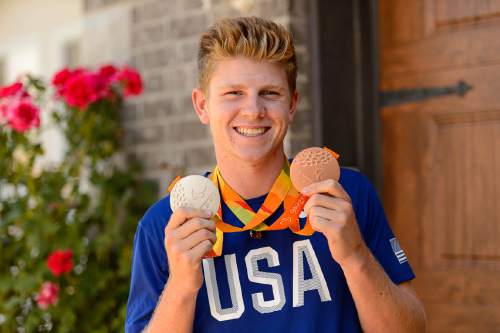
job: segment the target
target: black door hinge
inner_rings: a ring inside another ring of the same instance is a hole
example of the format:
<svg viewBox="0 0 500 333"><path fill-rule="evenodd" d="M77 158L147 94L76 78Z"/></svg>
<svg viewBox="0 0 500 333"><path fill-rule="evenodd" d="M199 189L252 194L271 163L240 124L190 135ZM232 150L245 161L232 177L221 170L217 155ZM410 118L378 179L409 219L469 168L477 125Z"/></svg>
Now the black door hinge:
<svg viewBox="0 0 500 333"><path fill-rule="evenodd" d="M450 95L456 95L462 97L464 97L468 91L472 89L473 87L461 79L455 86L435 87L425 87L410 89L404 89L392 91L383 91L379 93L379 104L381 107L390 106L426 100L431 98Z"/></svg>

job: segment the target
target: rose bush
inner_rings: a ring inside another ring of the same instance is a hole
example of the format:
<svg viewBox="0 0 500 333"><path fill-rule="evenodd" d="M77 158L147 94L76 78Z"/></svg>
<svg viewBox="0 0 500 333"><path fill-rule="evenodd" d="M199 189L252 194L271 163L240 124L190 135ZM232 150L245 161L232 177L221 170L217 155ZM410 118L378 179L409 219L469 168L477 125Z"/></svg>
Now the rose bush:
<svg viewBox="0 0 500 333"><path fill-rule="evenodd" d="M36 297L36 301L39 308L43 310L47 310L51 306L57 304L59 291L59 287L56 283L50 282L44 282L41 287Z"/></svg>
<svg viewBox="0 0 500 333"><path fill-rule="evenodd" d="M156 196L156 187L140 178L140 168L137 162L124 159L120 147L123 137L120 115L124 98L142 93L140 74L131 68L106 65L94 71L84 68L64 69L55 74L50 85L35 77L27 76L8 86L0 88L0 332L32 332L43 331L66 332L122 332L128 293L133 236L138 220ZM62 163L43 164L44 149L40 138L47 127L57 127L63 133L67 143ZM54 105L51 100L56 102L51 113L46 110L46 105ZM45 111L48 121L41 122L41 114Z"/></svg>
<svg viewBox="0 0 500 333"><path fill-rule="evenodd" d="M39 108L34 105L31 96L26 91L21 82L16 82L13 84L0 89L0 124L4 121L14 130L22 133L34 127L38 127L40 123Z"/></svg>
<svg viewBox="0 0 500 333"><path fill-rule="evenodd" d="M24 97L28 96L28 94L24 91L23 86L21 82L16 82L8 86L0 88L0 98L4 98L16 96L16 95L20 94Z"/></svg>
<svg viewBox="0 0 500 333"><path fill-rule="evenodd" d="M22 133L34 127L38 127L40 123L39 109L33 104L30 98L17 98L2 106L1 109L2 116L13 129L17 131Z"/></svg>
<svg viewBox="0 0 500 333"><path fill-rule="evenodd" d="M73 253L71 250L54 250L50 255L47 260L47 266L54 276L59 276L64 273L70 272L73 267L73 259L72 261Z"/></svg>

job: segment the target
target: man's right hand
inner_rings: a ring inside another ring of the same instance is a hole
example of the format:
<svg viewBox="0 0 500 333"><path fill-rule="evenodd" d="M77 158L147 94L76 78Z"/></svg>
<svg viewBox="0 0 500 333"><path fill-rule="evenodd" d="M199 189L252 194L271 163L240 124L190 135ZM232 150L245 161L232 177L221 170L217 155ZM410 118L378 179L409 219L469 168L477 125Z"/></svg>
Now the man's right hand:
<svg viewBox="0 0 500 333"><path fill-rule="evenodd" d="M207 211L196 209L181 207L173 213L165 229L165 248L167 253L169 268L169 283L175 284L176 290L197 294L202 285L203 281L201 269L201 260L206 253L210 251L216 240L215 226L215 222L210 220L211 214Z"/></svg>

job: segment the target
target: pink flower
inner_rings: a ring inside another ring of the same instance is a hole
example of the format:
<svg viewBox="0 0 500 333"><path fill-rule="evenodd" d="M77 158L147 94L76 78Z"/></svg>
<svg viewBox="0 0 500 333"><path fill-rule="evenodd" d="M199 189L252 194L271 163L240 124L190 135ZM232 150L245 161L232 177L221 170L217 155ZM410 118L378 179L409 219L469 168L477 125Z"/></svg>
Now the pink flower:
<svg viewBox="0 0 500 333"><path fill-rule="evenodd" d="M71 77L72 71L67 68L64 68L56 73L53 77L51 81L54 86L60 86L64 85L67 80Z"/></svg>
<svg viewBox="0 0 500 333"><path fill-rule="evenodd" d="M143 89L142 80L140 75L135 69L125 66L122 71L117 74L117 80L122 82L125 88L124 92L125 96L137 95L141 94Z"/></svg>
<svg viewBox="0 0 500 333"><path fill-rule="evenodd" d="M3 122L6 122L7 108L7 103L0 100L0 124L1 126Z"/></svg>
<svg viewBox="0 0 500 333"><path fill-rule="evenodd" d="M108 83L100 75L93 73L86 73L82 72L70 77L66 82L63 92L63 97L68 105L79 108L83 110L87 108L89 104L94 102L101 98L108 96L110 92Z"/></svg>
<svg viewBox="0 0 500 333"><path fill-rule="evenodd" d="M116 79L116 75L118 71L118 70L115 66L111 65L103 65L99 70L98 74L104 79L108 82L112 82L113 81Z"/></svg>
<svg viewBox="0 0 500 333"><path fill-rule="evenodd" d="M47 260L47 266L55 277L59 276L64 273L70 272L73 267L73 259L72 261L73 253L71 250L54 250L50 255Z"/></svg>
<svg viewBox="0 0 500 333"><path fill-rule="evenodd" d="M20 82L16 82L12 84L11 85L0 88L0 98L13 97L17 95L21 95L22 97L26 97L29 95L24 91L23 86L24 85Z"/></svg>
<svg viewBox="0 0 500 333"><path fill-rule="evenodd" d="M36 300L38 307L44 310L48 309L50 305L54 305L58 302L59 286L52 282L48 281L43 283L36 298Z"/></svg>
<svg viewBox="0 0 500 333"><path fill-rule="evenodd" d="M40 123L40 111L32 102L31 98L27 97L19 98L12 99L7 103L2 103L0 106L0 112L4 118L11 128L18 132L23 133L30 129L34 127L39 127Z"/></svg>
<svg viewBox="0 0 500 333"><path fill-rule="evenodd" d="M85 71L84 70L80 68L74 69L76 70L71 70L67 68L64 68L56 73L53 77L51 82L55 86L57 90L57 94L60 96L63 95L65 86L67 81L72 77L81 73Z"/></svg>

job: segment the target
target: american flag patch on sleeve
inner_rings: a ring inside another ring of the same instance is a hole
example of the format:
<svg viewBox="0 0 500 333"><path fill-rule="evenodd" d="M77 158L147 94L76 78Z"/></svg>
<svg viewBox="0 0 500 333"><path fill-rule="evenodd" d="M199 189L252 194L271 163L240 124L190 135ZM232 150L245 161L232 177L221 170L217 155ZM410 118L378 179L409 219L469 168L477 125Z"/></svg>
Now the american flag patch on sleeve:
<svg viewBox="0 0 500 333"><path fill-rule="evenodd" d="M391 247L400 264L401 264L408 261L407 257L405 253L401 247L397 238L391 238L390 241Z"/></svg>

